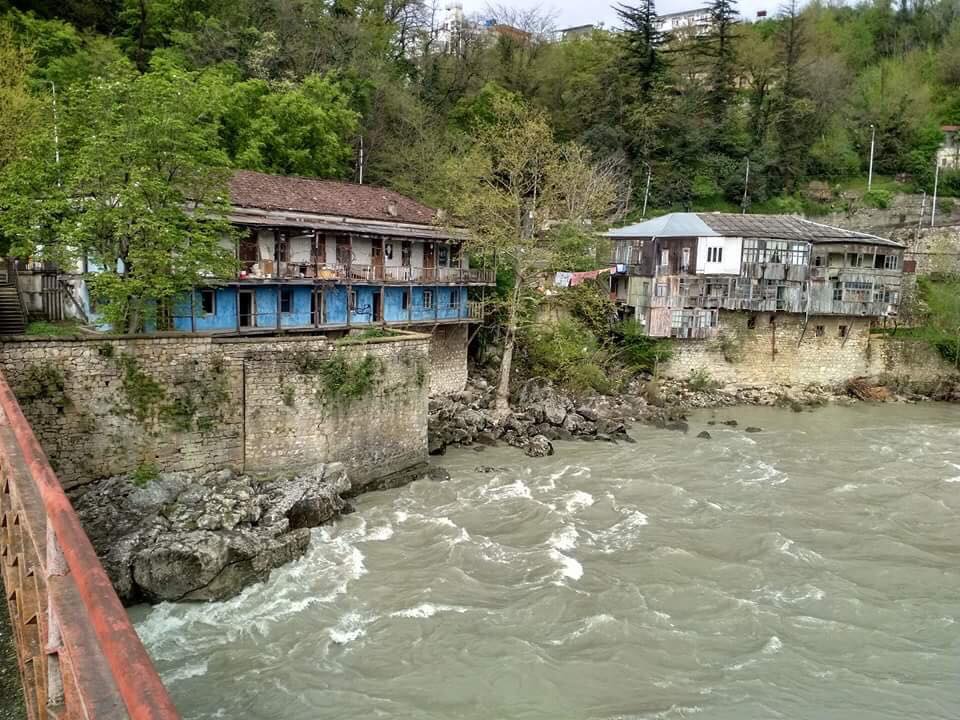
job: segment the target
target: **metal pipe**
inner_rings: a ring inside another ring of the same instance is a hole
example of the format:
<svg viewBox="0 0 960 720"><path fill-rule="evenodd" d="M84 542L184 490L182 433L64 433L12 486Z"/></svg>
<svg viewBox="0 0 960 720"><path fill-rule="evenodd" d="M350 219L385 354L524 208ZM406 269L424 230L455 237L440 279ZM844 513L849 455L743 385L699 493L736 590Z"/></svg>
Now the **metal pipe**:
<svg viewBox="0 0 960 720"><path fill-rule="evenodd" d="M932 205L930 227L933 227L935 223L937 200L939 176L940 165L937 159L935 169L935 179L932 200Z"/></svg>
<svg viewBox="0 0 960 720"><path fill-rule="evenodd" d="M871 123L870 127L872 132L871 135L871 142L868 177L868 184L867 191L869 192L872 188L872 183L874 163L875 142L876 130L875 125Z"/></svg>
<svg viewBox="0 0 960 720"><path fill-rule="evenodd" d="M646 218L647 207L648 203L649 194L651 183L652 171L652 167L649 163L645 163L648 169L648 173L646 182L643 206L642 213L642 219Z"/></svg>

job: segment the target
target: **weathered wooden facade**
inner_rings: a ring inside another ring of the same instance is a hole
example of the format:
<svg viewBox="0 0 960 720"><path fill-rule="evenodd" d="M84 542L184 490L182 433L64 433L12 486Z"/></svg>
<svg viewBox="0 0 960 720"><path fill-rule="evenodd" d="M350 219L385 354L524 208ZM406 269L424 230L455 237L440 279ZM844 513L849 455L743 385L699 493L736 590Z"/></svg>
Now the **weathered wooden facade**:
<svg viewBox="0 0 960 720"><path fill-rule="evenodd" d="M494 283L493 270L470 268L463 246L465 231L440 225L437 211L389 190L370 186L241 171L232 176L230 221L243 230L238 240L229 242L239 264L238 276L198 289L175 307L171 325L179 331L247 333L306 330L347 330L358 327L475 323L481 318L481 304L470 292Z"/></svg>
<svg viewBox="0 0 960 720"><path fill-rule="evenodd" d="M832 315L881 318L896 315L899 305L904 245L890 240L785 216L676 213L607 233L614 243L612 260L618 268L611 281L612 294L625 315L635 317L653 337L703 338L715 335L720 331L719 311L782 312L811 316Z"/></svg>

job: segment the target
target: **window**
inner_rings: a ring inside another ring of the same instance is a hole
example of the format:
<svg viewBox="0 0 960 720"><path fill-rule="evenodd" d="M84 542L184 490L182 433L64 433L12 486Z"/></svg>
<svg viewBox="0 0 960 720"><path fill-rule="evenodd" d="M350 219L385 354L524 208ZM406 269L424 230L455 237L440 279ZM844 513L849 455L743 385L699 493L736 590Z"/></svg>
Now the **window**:
<svg viewBox="0 0 960 720"><path fill-rule="evenodd" d="M666 267L669 263L669 250L662 250L660 256L660 265Z"/></svg>
<svg viewBox="0 0 960 720"><path fill-rule="evenodd" d="M425 289L423 292L423 307L426 309L433 309L433 291Z"/></svg>
<svg viewBox="0 0 960 720"><path fill-rule="evenodd" d="M848 334L848 325L839 325L838 330L838 334L840 338L846 338Z"/></svg>
<svg viewBox="0 0 960 720"><path fill-rule="evenodd" d="M833 301L838 302L843 301L843 282L838 281L834 283L833 296Z"/></svg>
<svg viewBox="0 0 960 720"><path fill-rule="evenodd" d="M216 312L216 294L214 290L200 290L201 312L205 315L214 315Z"/></svg>
<svg viewBox="0 0 960 720"><path fill-rule="evenodd" d="M405 288L402 292L401 305L401 309L405 311L409 309L409 290Z"/></svg>
<svg viewBox="0 0 960 720"><path fill-rule="evenodd" d="M722 255L723 247L710 247L707 251L707 262L712 263L718 263L722 262Z"/></svg>
<svg viewBox="0 0 960 720"><path fill-rule="evenodd" d="M401 265L408 268L411 264L411 255L412 249L411 241L402 241L401 250Z"/></svg>
<svg viewBox="0 0 960 720"><path fill-rule="evenodd" d="M460 288L453 288L450 292L450 306L453 308L458 308L460 305Z"/></svg>
<svg viewBox="0 0 960 720"><path fill-rule="evenodd" d="M818 255L814 257L814 266L817 267L822 267L824 263L824 259L822 255Z"/></svg>
<svg viewBox="0 0 960 720"><path fill-rule="evenodd" d="M691 251L690 248L682 248L682 270L685 271L689 268Z"/></svg>
<svg viewBox="0 0 960 720"><path fill-rule="evenodd" d="M448 267L449 248L447 245L441 244L437 246L438 263L438 267Z"/></svg>
<svg viewBox="0 0 960 720"><path fill-rule="evenodd" d="M885 258L884 269L891 270L895 270L899 269L900 260L899 256L895 255L887 255Z"/></svg>
<svg viewBox="0 0 960 720"><path fill-rule="evenodd" d="M658 283L655 287L655 297L667 297L667 285L662 283Z"/></svg>
<svg viewBox="0 0 960 720"><path fill-rule="evenodd" d="M454 268L459 268L461 264L461 246L452 246L450 252L450 266Z"/></svg>
<svg viewBox="0 0 960 720"><path fill-rule="evenodd" d="M292 302L292 289L288 288L282 288L280 291L280 310L282 314L288 314L291 312Z"/></svg>
<svg viewBox="0 0 960 720"><path fill-rule="evenodd" d="M815 325L815 337L824 337L825 333L825 326L821 325L817 325L816 327Z"/></svg>
<svg viewBox="0 0 960 720"><path fill-rule="evenodd" d="M387 259L393 259L393 243L384 243L384 257Z"/></svg>
<svg viewBox="0 0 960 720"><path fill-rule="evenodd" d="M847 267L861 267L863 262L863 255L858 253L847 253Z"/></svg>
<svg viewBox="0 0 960 720"><path fill-rule="evenodd" d="M358 304L357 290L351 290L349 296L349 307L351 311L356 311Z"/></svg>

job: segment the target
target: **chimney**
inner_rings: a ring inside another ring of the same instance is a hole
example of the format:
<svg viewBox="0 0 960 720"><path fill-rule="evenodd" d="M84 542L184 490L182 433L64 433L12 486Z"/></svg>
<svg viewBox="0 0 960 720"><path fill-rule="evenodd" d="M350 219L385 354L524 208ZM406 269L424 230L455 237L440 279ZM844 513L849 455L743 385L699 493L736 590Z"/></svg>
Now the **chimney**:
<svg viewBox="0 0 960 720"><path fill-rule="evenodd" d="M391 203L387 205L387 213L392 217L397 217L398 213L397 205Z"/></svg>

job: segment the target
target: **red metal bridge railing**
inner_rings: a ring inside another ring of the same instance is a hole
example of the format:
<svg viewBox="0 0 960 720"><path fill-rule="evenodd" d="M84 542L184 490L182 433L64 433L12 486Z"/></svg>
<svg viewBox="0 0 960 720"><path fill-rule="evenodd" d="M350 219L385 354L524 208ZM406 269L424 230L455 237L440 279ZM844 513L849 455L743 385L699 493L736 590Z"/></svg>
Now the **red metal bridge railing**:
<svg viewBox="0 0 960 720"><path fill-rule="evenodd" d="M16 645L29 720L112 720L122 718L137 720L173 720L180 717L132 625L74 511L5 378L0 373L0 567Z"/></svg>

